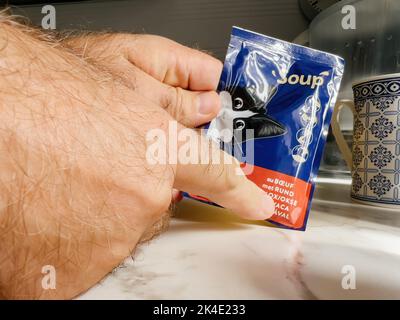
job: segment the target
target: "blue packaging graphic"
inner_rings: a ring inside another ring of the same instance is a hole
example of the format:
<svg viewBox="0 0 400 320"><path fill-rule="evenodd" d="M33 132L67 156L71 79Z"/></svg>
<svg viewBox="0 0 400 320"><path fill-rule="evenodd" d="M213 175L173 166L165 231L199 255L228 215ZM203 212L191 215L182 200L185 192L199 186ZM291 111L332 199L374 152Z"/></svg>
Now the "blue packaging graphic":
<svg viewBox="0 0 400 320"><path fill-rule="evenodd" d="M315 184L314 181L318 171L328 131L333 109L336 101L344 68L344 60L337 56L280 40L236 27L233 27L224 65L218 88L223 107L218 115L207 127L207 136L217 142L226 151L231 153L247 167L246 176L274 198L276 207L274 215L268 220L279 226L299 230L305 230ZM254 154L251 158L245 151L250 144ZM206 202L208 200L194 195L187 196Z"/></svg>

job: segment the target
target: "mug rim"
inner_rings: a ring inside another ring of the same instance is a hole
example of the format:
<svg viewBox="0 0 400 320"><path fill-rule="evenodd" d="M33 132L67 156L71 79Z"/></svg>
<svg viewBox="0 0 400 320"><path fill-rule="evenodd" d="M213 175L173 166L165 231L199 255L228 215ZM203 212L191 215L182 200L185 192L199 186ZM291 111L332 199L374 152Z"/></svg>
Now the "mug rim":
<svg viewBox="0 0 400 320"><path fill-rule="evenodd" d="M400 73L392 73L388 74L385 74L372 76L364 78L358 81L352 83L352 88L354 88L356 86L361 84L379 80L384 80L389 78L398 77L400 78Z"/></svg>

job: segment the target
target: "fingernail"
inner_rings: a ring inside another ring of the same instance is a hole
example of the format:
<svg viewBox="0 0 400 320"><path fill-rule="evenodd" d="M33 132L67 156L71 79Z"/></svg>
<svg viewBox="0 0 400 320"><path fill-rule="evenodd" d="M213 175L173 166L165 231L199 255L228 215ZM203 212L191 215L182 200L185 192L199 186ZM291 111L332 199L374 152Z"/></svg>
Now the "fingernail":
<svg viewBox="0 0 400 320"><path fill-rule="evenodd" d="M216 110L218 109L219 105L219 100L217 95L213 92L205 92L203 93L202 93L197 96L198 108L198 112L203 115L208 115L212 113L217 113Z"/></svg>
<svg viewBox="0 0 400 320"><path fill-rule="evenodd" d="M260 217L262 217L262 219L267 219L273 216L275 209L275 204L273 199L268 195L264 195L262 200L262 204L260 209Z"/></svg>

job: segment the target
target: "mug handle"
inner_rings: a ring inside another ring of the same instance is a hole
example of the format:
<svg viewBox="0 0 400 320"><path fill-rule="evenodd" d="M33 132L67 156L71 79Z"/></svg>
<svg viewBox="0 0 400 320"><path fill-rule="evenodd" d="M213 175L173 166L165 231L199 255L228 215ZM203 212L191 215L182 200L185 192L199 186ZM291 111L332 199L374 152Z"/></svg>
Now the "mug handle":
<svg viewBox="0 0 400 320"><path fill-rule="evenodd" d="M333 114L331 124L332 132L335 138L337 144L342 154L347 165L350 170L352 169L352 152L347 143L340 128L339 119L340 113L343 107L348 107L352 112L355 117L356 111L352 100L341 100L336 103Z"/></svg>

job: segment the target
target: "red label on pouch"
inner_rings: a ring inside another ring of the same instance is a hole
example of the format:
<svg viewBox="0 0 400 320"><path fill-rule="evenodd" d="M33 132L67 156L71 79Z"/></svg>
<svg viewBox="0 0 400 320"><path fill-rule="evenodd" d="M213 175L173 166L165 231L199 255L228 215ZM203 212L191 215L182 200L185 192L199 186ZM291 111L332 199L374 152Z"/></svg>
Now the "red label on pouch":
<svg viewBox="0 0 400 320"><path fill-rule="evenodd" d="M276 222L289 227L298 229L303 226L305 217L307 213L308 204L311 188L311 184L295 177L291 176L275 171L256 166L254 166L252 172L247 177L255 183L275 200L275 214L268 220Z"/></svg>
<svg viewBox="0 0 400 320"><path fill-rule="evenodd" d="M309 198L312 185L298 178L275 171L256 166L249 168L250 164L246 164L247 169L252 172L247 177L268 194L272 197L275 203L275 213L269 220L291 228L298 229L303 227L304 222L307 212ZM192 198L202 201L209 202L206 198L190 194Z"/></svg>

